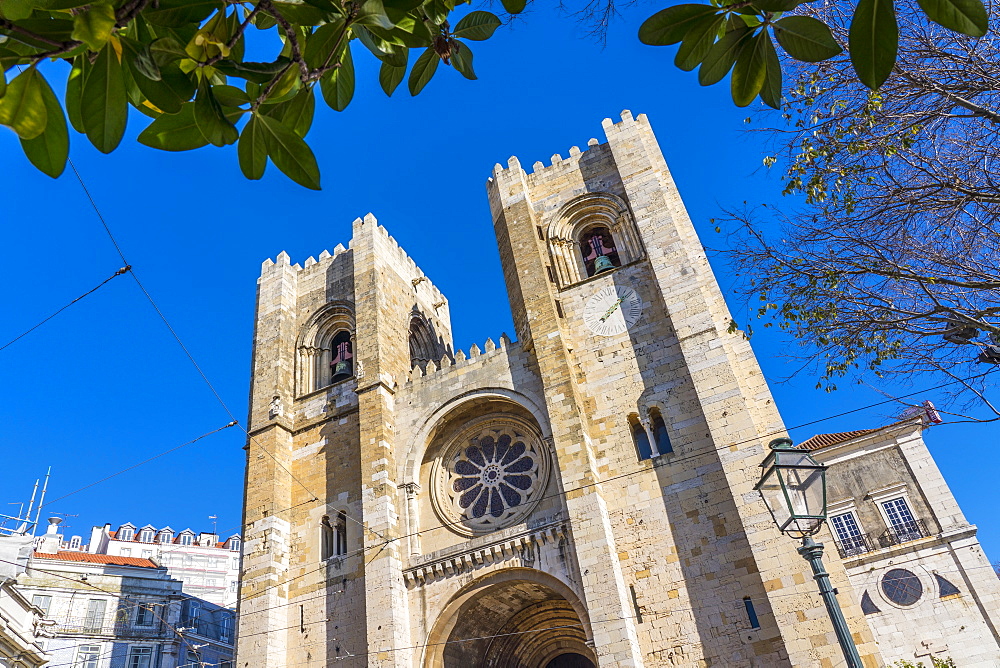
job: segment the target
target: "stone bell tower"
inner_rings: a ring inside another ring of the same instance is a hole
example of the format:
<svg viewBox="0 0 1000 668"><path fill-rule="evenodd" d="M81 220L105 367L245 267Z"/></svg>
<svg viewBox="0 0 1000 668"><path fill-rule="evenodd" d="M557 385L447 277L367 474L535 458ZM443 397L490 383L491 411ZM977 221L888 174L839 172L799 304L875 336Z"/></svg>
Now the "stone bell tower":
<svg viewBox="0 0 1000 668"><path fill-rule="evenodd" d="M841 659L831 625L794 542L779 535L753 487L765 444L784 428L748 342L728 330L730 315L647 120L624 111L621 122L603 121L607 139L524 171L516 158L495 168L487 188L518 341L504 334L463 350L453 349L447 301L372 216L355 221L351 245L292 266L286 254L265 262L258 288L245 514L246 534L237 662L241 668L333 665L402 667L835 666ZM866 666L882 662L841 563L830 557L827 564Z"/></svg>

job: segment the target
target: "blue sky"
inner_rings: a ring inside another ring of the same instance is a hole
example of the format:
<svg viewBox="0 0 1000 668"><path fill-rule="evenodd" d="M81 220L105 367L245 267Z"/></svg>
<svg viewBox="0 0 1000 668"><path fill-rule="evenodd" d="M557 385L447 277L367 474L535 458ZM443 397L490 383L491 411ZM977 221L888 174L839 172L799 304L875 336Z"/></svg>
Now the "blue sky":
<svg viewBox="0 0 1000 668"><path fill-rule="evenodd" d="M723 243L708 219L744 201L782 203L778 181L763 174L759 139L747 133L746 112L733 107L725 84L707 89L672 66L673 50L643 47L634 36L649 7L638 8L615 25L607 49L595 44L574 21L540 9L474 47L477 81L471 83L444 66L420 96L412 99L402 86L391 100L377 86L377 61L356 50L359 90L351 107L339 114L320 104L309 140L323 170L323 192L307 192L270 167L259 183L243 180L233 147L176 154L154 151L133 141L148 120L133 113L123 146L109 157L75 134L70 155L137 273L236 417L245 419L256 278L261 261L285 249L296 263L349 240L351 220L372 211L450 300L457 348L513 331L484 186L494 164L516 154L525 166L602 136L601 120L627 109L648 115L705 246ZM51 500L226 424L230 420L129 276L115 280L0 354L0 375L4 382L0 444L5 460L1 505L28 499L33 481L52 465ZM4 174L0 232L6 286L0 345L113 273L122 263L71 170L55 181L34 170L23 157L14 133L0 128L0 173ZM94 524L134 522L208 531L216 514L220 533L239 530L244 458L242 433L234 427L57 502L45 510L67 514L68 534L86 535ZM991 558L1000 558L1000 526L995 513L994 477L1000 461L991 425L942 425L929 430L925 439ZM809 375L778 383L790 370L781 357L790 344L774 331L759 329L753 344L789 427L881 401L881 394L845 383L832 395L816 389ZM796 441L820 433L885 424L894 408L883 406L791 431ZM731 285L726 266L712 260L722 286ZM918 378L907 392L935 384ZM940 399L934 391L915 398Z"/></svg>

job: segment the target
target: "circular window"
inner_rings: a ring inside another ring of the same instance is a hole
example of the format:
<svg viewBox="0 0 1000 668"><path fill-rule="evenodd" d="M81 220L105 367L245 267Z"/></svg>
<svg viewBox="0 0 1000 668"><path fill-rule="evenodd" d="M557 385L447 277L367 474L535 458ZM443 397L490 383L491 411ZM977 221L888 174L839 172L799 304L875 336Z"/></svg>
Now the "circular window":
<svg viewBox="0 0 1000 668"><path fill-rule="evenodd" d="M908 606L917 602L922 594L922 586L918 577L910 571L903 569L891 569L882 577L881 587L886 597L892 602L902 606Z"/></svg>
<svg viewBox="0 0 1000 668"><path fill-rule="evenodd" d="M478 422L466 429L447 446L442 457L435 462L432 490L435 508L449 526L460 533L471 534L485 533L511 525L521 520L533 509L540 497L548 478L548 455L537 434L522 422L504 418Z"/></svg>

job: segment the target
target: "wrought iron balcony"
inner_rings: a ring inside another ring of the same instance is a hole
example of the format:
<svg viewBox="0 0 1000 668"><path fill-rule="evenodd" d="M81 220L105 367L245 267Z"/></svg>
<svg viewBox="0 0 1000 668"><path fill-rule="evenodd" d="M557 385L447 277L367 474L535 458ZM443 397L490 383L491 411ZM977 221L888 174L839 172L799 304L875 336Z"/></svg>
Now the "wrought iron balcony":
<svg viewBox="0 0 1000 668"><path fill-rule="evenodd" d="M862 534L844 539L835 539L835 544L841 558L849 558L930 536L926 523L922 520L916 520L886 529L882 534Z"/></svg>
<svg viewBox="0 0 1000 668"><path fill-rule="evenodd" d="M880 547L889 547L911 541L926 537L930 535L923 520L915 520L888 528L878 539Z"/></svg>

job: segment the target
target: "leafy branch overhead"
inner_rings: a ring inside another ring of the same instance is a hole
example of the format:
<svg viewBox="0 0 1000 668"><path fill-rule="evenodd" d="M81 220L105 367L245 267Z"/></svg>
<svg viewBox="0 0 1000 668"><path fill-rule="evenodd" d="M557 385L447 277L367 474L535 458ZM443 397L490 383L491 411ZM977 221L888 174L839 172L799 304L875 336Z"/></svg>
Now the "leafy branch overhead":
<svg viewBox="0 0 1000 668"><path fill-rule="evenodd" d="M643 43L656 46L680 44L675 60L676 66L687 71L699 67L699 81L703 86L717 83L731 71L731 91L734 102L740 106L747 106L757 97L772 108L780 108L782 96L782 69L774 41L793 59L809 63L825 61L844 51L825 22L810 16L784 14L804 4L803 0L711 0L711 4L679 4L659 11L642 24L638 36ZM859 80L870 89L878 90L896 66L899 44L899 31L894 0L858 0L850 25L847 47L852 65ZM952 31L973 37L984 36L989 28L987 12L981 0L919 0L919 7L930 20Z"/></svg>
<svg viewBox="0 0 1000 668"><path fill-rule="evenodd" d="M421 50L409 70L408 89L414 96L426 86L442 62L469 79L476 79L470 42L489 39L502 21L489 11L471 11L453 26L448 22L456 6L469 0L255 0L0 0L0 123L14 129L30 162L53 178L62 174L68 157L69 135L66 121L101 151L108 154L120 145L128 120L130 105L152 120L137 138L142 144L162 150L180 151L235 144L241 170L248 179L261 179L269 161L298 184L314 189L321 187L316 159L305 140L314 116L316 85L327 105L340 112L349 105L355 93L354 56L365 49L382 63L378 81L389 96L407 75L411 49ZM256 34L276 34L281 39L271 61L246 61L246 41ZM40 69L48 60L66 62L70 68L63 106ZM523 9L523 0L505 0L504 7L512 13Z"/></svg>

